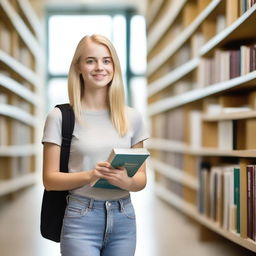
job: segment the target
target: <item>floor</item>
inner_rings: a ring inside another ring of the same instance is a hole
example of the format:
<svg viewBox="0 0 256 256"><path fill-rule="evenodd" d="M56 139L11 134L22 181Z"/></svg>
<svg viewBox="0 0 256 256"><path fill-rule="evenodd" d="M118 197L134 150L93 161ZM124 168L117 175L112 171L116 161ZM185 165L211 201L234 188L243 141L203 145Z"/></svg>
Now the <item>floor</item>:
<svg viewBox="0 0 256 256"><path fill-rule="evenodd" d="M132 196L137 215L137 223L138 235L136 256L198 256L202 255L213 256L219 255L232 256L250 256L255 254L223 238L218 236L214 239L202 242L199 238L200 234L200 229L197 223L196 223L171 207L167 203L154 196L153 174L150 174L147 188L141 192L133 193ZM38 184L22 191L16 196L7 201L0 199L0 256L59 256L59 245L42 238L39 233L39 219L42 191L42 187L39 182Z"/></svg>

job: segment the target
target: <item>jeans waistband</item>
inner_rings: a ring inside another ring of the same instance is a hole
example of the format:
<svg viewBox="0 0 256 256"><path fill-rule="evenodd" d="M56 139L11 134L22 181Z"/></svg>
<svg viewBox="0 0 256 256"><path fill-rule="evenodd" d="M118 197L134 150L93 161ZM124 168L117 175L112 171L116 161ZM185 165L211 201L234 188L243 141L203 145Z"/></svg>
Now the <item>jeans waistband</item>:
<svg viewBox="0 0 256 256"><path fill-rule="evenodd" d="M106 208L104 207L118 208L122 209L124 205L131 203L131 200L130 195L123 198L118 199L114 200L97 200L92 198L82 197L84 196L70 194L70 195L67 196L67 202L74 200L75 201L80 203L81 204L86 205L90 208Z"/></svg>

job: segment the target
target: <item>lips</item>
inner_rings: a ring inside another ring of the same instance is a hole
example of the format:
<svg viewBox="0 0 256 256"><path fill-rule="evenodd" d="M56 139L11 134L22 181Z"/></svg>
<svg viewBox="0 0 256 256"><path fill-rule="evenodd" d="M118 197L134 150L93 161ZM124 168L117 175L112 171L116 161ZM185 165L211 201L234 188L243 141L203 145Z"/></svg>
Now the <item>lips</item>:
<svg viewBox="0 0 256 256"><path fill-rule="evenodd" d="M97 80L101 80L101 79L105 78L106 75L104 74L93 74L92 76Z"/></svg>

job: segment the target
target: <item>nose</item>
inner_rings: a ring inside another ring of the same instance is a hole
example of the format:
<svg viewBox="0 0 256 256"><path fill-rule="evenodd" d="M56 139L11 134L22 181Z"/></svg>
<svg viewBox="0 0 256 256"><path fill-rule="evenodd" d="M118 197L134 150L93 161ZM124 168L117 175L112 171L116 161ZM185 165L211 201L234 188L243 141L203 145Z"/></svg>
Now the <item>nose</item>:
<svg viewBox="0 0 256 256"><path fill-rule="evenodd" d="M103 70L103 63L101 61L97 61L96 70Z"/></svg>

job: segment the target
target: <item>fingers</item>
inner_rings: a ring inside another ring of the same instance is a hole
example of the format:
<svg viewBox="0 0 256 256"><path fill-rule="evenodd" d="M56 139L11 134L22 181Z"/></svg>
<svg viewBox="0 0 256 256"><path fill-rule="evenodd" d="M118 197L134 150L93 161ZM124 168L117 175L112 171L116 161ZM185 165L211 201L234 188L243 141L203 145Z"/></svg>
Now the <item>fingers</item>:
<svg viewBox="0 0 256 256"><path fill-rule="evenodd" d="M110 168L111 166L109 162L98 162L96 166L97 167L103 167Z"/></svg>

